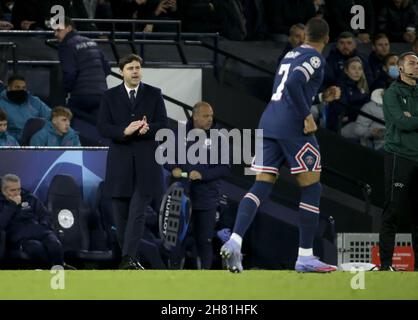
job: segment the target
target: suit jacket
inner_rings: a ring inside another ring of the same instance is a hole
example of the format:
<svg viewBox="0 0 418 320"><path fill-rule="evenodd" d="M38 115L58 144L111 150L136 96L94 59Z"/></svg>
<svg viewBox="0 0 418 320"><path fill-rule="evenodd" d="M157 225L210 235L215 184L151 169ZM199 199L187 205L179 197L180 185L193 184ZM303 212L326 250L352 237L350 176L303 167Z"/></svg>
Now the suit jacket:
<svg viewBox="0 0 418 320"><path fill-rule="evenodd" d="M161 90L141 82L137 95L135 106L131 109L131 103L123 83L105 92L102 98L98 121L98 129L102 136L111 140L107 158L105 186L105 192L114 197L131 197L136 183L142 195L160 196L163 191L163 167L156 162L155 153L159 143L155 141L155 134L159 129L167 127L167 116L164 101L162 97ZM145 114L151 130L144 135L139 135L136 131L132 136L125 137L123 131L132 121L141 120Z"/></svg>

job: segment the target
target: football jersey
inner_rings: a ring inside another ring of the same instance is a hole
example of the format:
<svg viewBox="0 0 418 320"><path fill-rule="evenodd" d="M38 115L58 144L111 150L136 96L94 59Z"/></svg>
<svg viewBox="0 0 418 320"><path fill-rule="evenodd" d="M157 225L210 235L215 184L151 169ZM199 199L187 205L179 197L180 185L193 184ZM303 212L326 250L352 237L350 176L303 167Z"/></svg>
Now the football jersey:
<svg viewBox="0 0 418 320"><path fill-rule="evenodd" d="M263 130L264 137L283 139L303 137L304 120L310 113L310 109L313 101L322 83L324 76L324 72L325 60L319 52L312 47L305 44L287 53L281 62L277 70L275 78L272 97L259 122L259 128Z"/></svg>

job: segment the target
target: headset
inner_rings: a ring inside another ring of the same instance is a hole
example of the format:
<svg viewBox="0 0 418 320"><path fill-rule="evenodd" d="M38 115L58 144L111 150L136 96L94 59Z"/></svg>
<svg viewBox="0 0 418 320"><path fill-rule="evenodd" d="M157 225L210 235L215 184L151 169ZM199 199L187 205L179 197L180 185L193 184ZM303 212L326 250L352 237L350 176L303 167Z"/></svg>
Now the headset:
<svg viewBox="0 0 418 320"><path fill-rule="evenodd" d="M413 79L418 80L418 76L413 74L414 73L407 73L405 72L403 67L401 66L399 66L399 71L405 75ZM400 55L399 57L399 61L403 59L405 57L409 55L412 55L418 58L418 55L414 52L410 51L412 52L406 52Z"/></svg>

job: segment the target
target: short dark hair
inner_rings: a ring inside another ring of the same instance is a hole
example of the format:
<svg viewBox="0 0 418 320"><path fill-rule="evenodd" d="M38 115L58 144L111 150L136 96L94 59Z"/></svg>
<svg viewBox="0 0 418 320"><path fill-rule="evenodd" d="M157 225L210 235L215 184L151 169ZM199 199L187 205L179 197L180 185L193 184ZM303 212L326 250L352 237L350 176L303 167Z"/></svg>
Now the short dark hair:
<svg viewBox="0 0 418 320"><path fill-rule="evenodd" d="M398 66L402 66L404 63L405 57L410 56L410 55L414 56L418 58L418 56L415 52L409 51L410 52L406 52L400 55L399 58L398 62Z"/></svg>
<svg viewBox="0 0 418 320"><path fill-rule="evenodd" d="M7 121L7 113L2 109L0 109L0 121Z"/></svg>
<svg viewBox="0 0 418 320"><path fill-rule="evenodd" d="M64 21L64 26L66 27L70 26L74 29L75 29L75 25L71 18L67 16L65 16Z"/></svg>
<svg viewBox="0 0 418 320"><path fill-rule="evenodd" d="M344 64L344 68L347 69L351 63L355 62L359 62L363 67L363 62L360 57L356 56L355 56L353 57L352 57L346 60Z"/></svg>
<svg viewBox="0 0 418 320"><path fill-rule="evenodd" d="M325 39L329 34L329 27L328 23L324 20L320 18L312 18L307 22L305 30L306 34L308 40L314 42L319 42Z"/></svg>
<svg viewBox="0 0 418 320"><path fill-rule="evenodd" d="M301 23L296 23L298 24L295 24L290 27L289 34L290 35L296 31L296 29L303 30L305 30L305 25Z"/></svg>
<svg viewBox="0 0 418 320"><path fill-rule="evenodd" d="M12 85L13 82L18 80L26 82L25 78L21 75L17 74L11 74L13 75L9 76L8 81L8 86Z"/></svg>
<svg viewBox="0 0 418 320"><path fill-rule="evenodd" d="M139 55L133 54L129 54L129 55L122 57L119 61L119 66L120 70L124 70L123 69L125 65L130 63L134 61L136 61L140 63L142 67L143 60Z"/></svg>
<svg viewBox="0 0 418 320"><path fill-rule="evenodd" d="M388 39L389 41L389 37L384 33L380 33L376 35L373 39L373 44L375 44L378 40L383 39Z"/></svg>
<svg viewBox="0 0 418 320"><path fill-rule="evenodd" d="M390 58L395 57L393 56L398 57L398 55L392 52L388 53L384 58L383 61L383 65L385 65L386 66Z"/></svg>
<svg viewBox="0 0 418 320"><path fill-rule="evenodd" d="M337 41L339 41L341 39L353 38L354 40L355 36L353 35L354 34L348 31L343 31L345 32L341 32L338 36Z"/></svg>

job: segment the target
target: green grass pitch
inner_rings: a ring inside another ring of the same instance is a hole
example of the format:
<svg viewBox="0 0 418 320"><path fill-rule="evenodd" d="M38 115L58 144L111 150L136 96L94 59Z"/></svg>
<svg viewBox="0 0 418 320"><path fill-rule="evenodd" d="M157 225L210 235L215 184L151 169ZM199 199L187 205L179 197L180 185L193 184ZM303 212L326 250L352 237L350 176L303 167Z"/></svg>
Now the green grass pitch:
<svg viewBox="0 0 418 320"><path fill-rule="evenodd" d="M291 271L267 271L253 270L245 271L241 274L233 274L226 271L201 271L197 270L165 271L148 270L144 271L124 271L96 270L80 271L65 271L61 284L65 284L65 289L51 289L51 282L57 284L59 279L49 271L0 271L0 299L20 299L27 300L49 299L118 299L129 300L133 299L144 300L232 300L237 299L250 300L265 299L270 300L289 299L418 299L418 272L365 272L363 280L359 274L352 274L348 272L338 272L327 274L301 274ZM352 284L362 287L364 284L364 289L353 289Z"/></svg>

